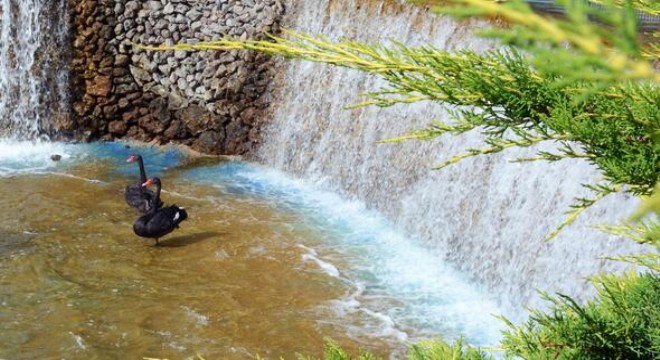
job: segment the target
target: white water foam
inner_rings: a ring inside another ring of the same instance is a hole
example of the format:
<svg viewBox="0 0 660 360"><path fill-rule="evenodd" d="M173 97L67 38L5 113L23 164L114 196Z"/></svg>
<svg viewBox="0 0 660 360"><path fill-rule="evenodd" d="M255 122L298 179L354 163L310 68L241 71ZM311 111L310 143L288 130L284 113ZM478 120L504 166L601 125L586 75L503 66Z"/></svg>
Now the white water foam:
<svg viewBox="0 0 660 360"><path fill-rule="evenodd" d="M185 315L195 322L196 325L201 326L208 326L209 324L209 317L205 315L203 315L188 306L181 306L181 307L184 311Z"/></svg>
<svg viewBox="0 0 660 360"><path fill-rule="evenodd" d="M298 245L307 251L307 253L302 255L302 261L310 261L314 263L328 275L334 277L339 277L340 273L337 267L328 262L322 260L318 257L318 253L313 249L311 249L303 245Z"/></svg>
<svg viewBox="0 0 660 360"><path fill-rule="evenodd" d="M56 143L36 141L24 141L0 140L0 176L11 176L21 174L50 170L57 168L61 162L65 161L71 157L75 150L72 146L60 143ZM51 155L61 155L60 161L55 161L51 159Z"/></svg>
<svg viewBox="0 0 660 360"><path fill-rule="evenodd" d="M79 335L72 332L69 332L70 336L71 335L75 342L77 347L82 350L88 349L87 348L87 346L82 336Z"/></svg>
<svg viewBox="0 0 660 360"><path fill-rule="evenodd" d="M269 199L283 210L298 212L304 215L305 226L324 236L319 240L298 245L305 251L301 259L304 264L311 264L321 272L340 279L351 289L346 295L320 307L334 315L319 322L345 327L345 332L357 341L368 341L370 337L387 338L398 343L405 341L440 336L450 340L462 335L475 345L494 345L499 340L502 324L493 316L503 314L492 299L431 253L395 229L381 214L366 208L362 202L348 201L336 194L321 190L318 186L305 181L294 179L278 171L247 166L234 172L231 179L232 184L222 184L214 170L205 170L203 180L241 195L256 195ZM244 187L240 191L234 187Z"/></svg>

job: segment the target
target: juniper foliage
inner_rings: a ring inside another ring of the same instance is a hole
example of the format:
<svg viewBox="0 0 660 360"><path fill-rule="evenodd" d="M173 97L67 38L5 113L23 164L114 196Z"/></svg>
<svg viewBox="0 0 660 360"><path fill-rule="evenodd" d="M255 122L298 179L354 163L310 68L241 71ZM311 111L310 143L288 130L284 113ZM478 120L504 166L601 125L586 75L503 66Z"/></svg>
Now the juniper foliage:
<svg viewBox="0 0 660 360"><path fill-rule="evenodd" d="M625 276L601 275L593 280L599 291L598 301L590 301L582 306L569 297L563 295L555 297L545 294L546 299L553 305L549 311L532 311L528 322L518 327L509 323L511 329L505 332L503 344L509 356L518 356L524 359L625 359L631 360L656 359L660 356L660 280L657 275L629 273Z"/></svg>
<svg viewBox="0 0 660 360"><path fill-rule="evenodd" d="M421 341L410 346L407 353L408 360L494 360L494 358L483 351L465 344L462 338L451 344L439 340L429 341ZM323 358L325 360L382 360L380 358L371 353L363 351L356 356L352 356L343 349L336 343L332 341L326 341ZM300 360L314 360L314 358L308 357L299 357Z"/></svg>

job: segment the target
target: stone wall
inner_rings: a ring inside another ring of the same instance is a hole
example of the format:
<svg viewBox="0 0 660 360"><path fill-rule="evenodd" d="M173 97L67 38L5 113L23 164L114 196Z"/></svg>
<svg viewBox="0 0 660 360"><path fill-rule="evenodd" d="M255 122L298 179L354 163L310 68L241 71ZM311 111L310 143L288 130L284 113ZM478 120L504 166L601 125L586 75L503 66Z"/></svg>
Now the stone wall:
<svg viewBox="0 0 660 360"><path fill-rule="evenodd" d="M156 143L176 142L185 144L203 152L218 154L248 154L258 140L262 116L270 101L269 88L273 74L272 61L263 55L245 51L216 52L146 51L131 46L131 42L148 45L170 45L181 42L192 43L228 37L242 38L263 38L266 33L277 33L285 9L279 0L171 0L149 1L127 0L69 0L72 13L73 52L71 78L73 116L67 124L60 125L60 134L85 140L127 138Z"/></svg>

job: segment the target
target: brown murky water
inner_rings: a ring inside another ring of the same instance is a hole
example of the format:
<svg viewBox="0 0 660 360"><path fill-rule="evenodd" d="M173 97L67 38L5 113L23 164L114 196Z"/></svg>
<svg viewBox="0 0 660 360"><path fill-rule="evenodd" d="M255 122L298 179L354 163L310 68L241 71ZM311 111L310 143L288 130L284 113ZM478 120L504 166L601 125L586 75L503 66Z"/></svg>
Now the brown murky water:
<svg viewBox="0 0 660 360"><path fill-rule="evenodd" d="M327 309L319 305L341 297L350 291L345 284L321 271L312 263L300 261L304 250L298 244L319 234L293 226L296 215L278 212L270 204L226 196L220 190L193 185L175 177L165 183L164 201L186 206L191 217L175 232L162 239L163 246L155 247L152 240L139 238L132 233L132 223L138 214L125 204L121 191L129 179L108 176L108 164L101 162L69 171L73 176L42 176L26 175L0 179L0 325L0 358L17 359L83 358L88 359L136 359L147 357L178 359L201 355L209 359L247 359L256 357L293 359L296 353L320 357L325 338L332 338L353 352L358 346L344 335L342 326L335 326ZM392 349L383 341L374 340L364 347L386 355Z"/></svg>

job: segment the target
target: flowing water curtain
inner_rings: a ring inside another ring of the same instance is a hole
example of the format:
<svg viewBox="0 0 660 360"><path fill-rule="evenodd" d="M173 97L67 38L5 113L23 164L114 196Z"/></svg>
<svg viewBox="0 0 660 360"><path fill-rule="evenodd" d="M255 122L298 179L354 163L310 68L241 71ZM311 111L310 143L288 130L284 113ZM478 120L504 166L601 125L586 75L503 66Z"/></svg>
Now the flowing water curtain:
<svg viewBox="0 0 660 360"><path fill-rule="evenodd" d="M0 0L0 136L22 139L33 139L45 136L48 129L48 116L50 104L60 102L52 100L62 97L63 92L56 90L58 81L53 81L52 73L63 73L54 58L60 50L55 51L63 44L56 44L56 40L66 37L66 24L51 24L52 20L66 19L64 1L49 2L42 0ZM58 80L67 79L59 74Z"/></svg>
<svg viewBox="0 0 660 360"><path fill-rule="evenodd" d="M346 110L336 104L355 105L355 93L367 93L386 85L351 70L287 62L282 95L274 106L274 114L260 151L263 162L307 178L322 179L325 186L361 199L383 212L432 251L484 285L504 303L517 310L520 304L539 306L541 300L534 289L565 293L583 299L593 294L592 286L583 279L600 271L623 271L623 264L603 261L603 256L640 252L636 243L614 237L605 239L585 225L618 222L621 213L632 213L636 205L632 198L614 194L600 201L598 207L580 216L575 225L564 228L555 241L541 241L567 219L560 209L569 209L575 196L590 200L589 189L580 186L601 177L595 167L583 159L568 159L560 163L547 164L536 161L522 166L512 165L508 160L532 157L538 152L562 151L547 144L537 149L521 146L537 140L529 137L519 144L495 142L493 148L512 148L505 153L467 159L454 166L429 175L429 169L447 159L442 155L456 153L466 147L481 148L483 136L475 132L459 137L447 137L431 142L375 146L375 141L405 133L434 119L452 120L452 115L432 104L419 102L408 106L368 107ZM455 23L443 18L424 15L417 6L398 11L383 11L382 5L358 6L358 0L338 0L334 2L298 3L295 9L298 19L293 28L311 34L319 34L336 39L344 37L368 43L389 38L411 46L430 42L437 50L450 51L467 47L482 53L494 45L470 35L470 28L484 28L483 22ZM256 49L319 61L338 65L348 50L360 49L360 44L344 41L345 49L320 38L311 39L289 54L287 45L270 43L254 44ZM382 52L367 50L366 54L380 53L384 63L400 64L396 51L380 48ZM366 58L354 57L357 66L377 73L380 68L367 54ZM420 100L422 95L401 98L403 104ZM326 59L315 45L326 46L330 54ZM338 8L361 9L355 12L334 11L331 3ZM212 44L235 46L229 39ZM418 78L410 77L409 85L416 87ZM465 91L457 91L454 95L473 96ZM401 69L384 73L396 76ZM486 148L476 153L489 153L493 149ZM361 24L358 31L352 31L354 24Z"/></svg>

